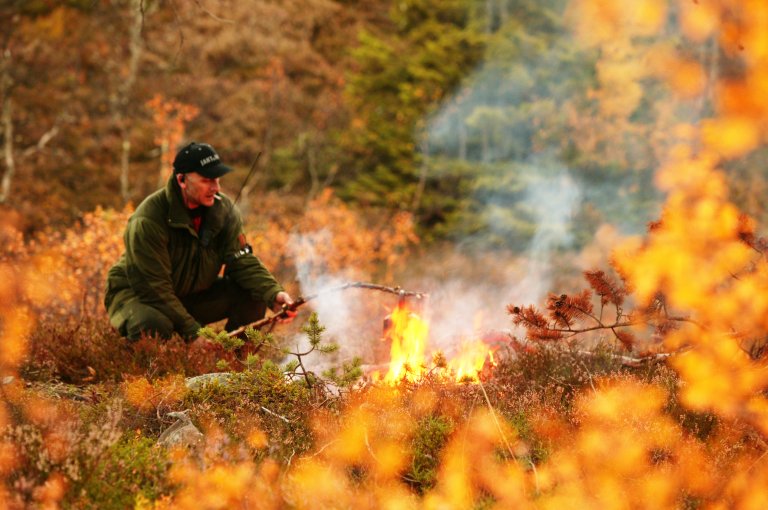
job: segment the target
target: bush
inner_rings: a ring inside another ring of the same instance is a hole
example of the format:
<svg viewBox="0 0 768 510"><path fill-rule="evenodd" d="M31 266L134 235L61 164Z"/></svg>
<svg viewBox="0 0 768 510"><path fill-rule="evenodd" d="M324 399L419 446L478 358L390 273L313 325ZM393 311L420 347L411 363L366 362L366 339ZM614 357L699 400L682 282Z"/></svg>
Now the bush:
<svg viewBox="0 0 768 510"><path fill-rule="evenodd" d="M438 415L427 417L419 421L412 442L412 449L413 457L410 470L403 477L418 493L422 494L433 487L436 481L440 458L440 454L455 426L451 419Z"/></svg>
<svg viewBox="0 0 768 510"><path fill-rule="evenodd" d="M178 337L166 340L155 337L143 338L136 342L130 342L123 338L110 326L105 317L83 319L77 322L64 320L42 322L31 333L26 356L20 369L26 379L44 381L53 379L76 384L104 382L119 382L127 375L137 376L147 374L157 377L173 373L190 376L216 371L216 364L219 359L227 356L223 349L214 347L205 351L201 350L190 353L184 342Z"/></svg>
<svg viewBox="0 0 768 510"><path fill-rule="evenodd" d="M80 484L79 491L75 490L69 492L70 501L65 500L63 506L84 509L90 508L103 510L133 508L138 498L153 501L170 491L169 482L166 478L169 465L165 450L155 446L155 440L141 435L140 431L127 433L107 451L88 478Z"/></svg>
<svg viewBox="0 0 768 510"><path fill-rule="evenodd" d="M189 392L182 403L191 410L190 414L206 428L210 429L220 427L234 440L246 443L250 433L257 428L265 433L269 440L267 453L276 458L286 460L306 451L312 443L312 435L309 425L309 420L315 399L314 395L301 381L293 382L287 378L281 367L267 360L258 368L247 369L239 373L232 373L225 383L209 383Z"/></svg>

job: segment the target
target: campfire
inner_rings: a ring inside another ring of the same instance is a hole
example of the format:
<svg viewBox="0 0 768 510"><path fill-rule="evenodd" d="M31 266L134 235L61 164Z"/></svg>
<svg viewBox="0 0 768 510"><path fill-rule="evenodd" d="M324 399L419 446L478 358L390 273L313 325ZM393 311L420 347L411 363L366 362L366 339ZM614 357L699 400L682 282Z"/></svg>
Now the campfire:
<svg viewBox="0 0 768 510"><path fill-rule="evenodd" d="M449 351L438 351L429 348L429 323L418 315L414 309L410 308L405 300L401 300L384 322L384 337L386 342L390 344L390 355L389 370L383 377L383 381L393 384L403 380L414 382L429 374L434 374L452 380L464 382L478 381L482 371L495 364L493 353L494 349L479 338L463 338L457 341L454 348Z"/></svg>
<svg viewBox="0 0 768 510"><path fill-rule="evenodd" d="M403 290L399 287L390 287L366 282L351 282L305 297L298 297L291 306L283 306L283 311L227 333L229 337L239 335L247 328L261 329L266 326L272 326L285 315L288 310L292 311L323 294L332 293L354 288L380 291L394 294L399 297L397 305L384 321L384 336L382 345L389 345L389 364L377 365L373 371L369 365L369 373L374 381L382 380L393 385L403 380L416 382L429 375L460 382L478 382L483 371L496 365L494 353L498 347L508 340L503 336L500 342L497 334L477 336L457 339L449 349L437 350L429 346L429 324L408 303L408 298L421 301L428 295L424 293ZM382 353L376 360L383 359L386 353Z"/></svg>

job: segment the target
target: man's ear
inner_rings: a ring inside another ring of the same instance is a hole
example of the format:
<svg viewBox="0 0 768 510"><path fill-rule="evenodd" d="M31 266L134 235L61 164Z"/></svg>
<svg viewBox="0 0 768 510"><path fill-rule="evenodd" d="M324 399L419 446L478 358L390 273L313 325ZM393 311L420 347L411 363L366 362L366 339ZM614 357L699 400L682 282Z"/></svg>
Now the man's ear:
<svg viewBox="0 0 768 510"><path fill-rule="evenodd" d="M181 186L182 186L185 180L185 174L181 173L176 175L177 183Z"/></svg>

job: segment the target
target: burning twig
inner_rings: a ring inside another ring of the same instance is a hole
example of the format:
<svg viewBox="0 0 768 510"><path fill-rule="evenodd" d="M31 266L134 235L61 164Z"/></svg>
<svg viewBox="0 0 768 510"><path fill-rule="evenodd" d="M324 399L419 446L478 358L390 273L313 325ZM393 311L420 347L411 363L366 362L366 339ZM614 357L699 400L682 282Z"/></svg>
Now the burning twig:
<svg viewBox="0 0 768 510"><path fill-rule="evenodd" d="M287 312L294 311L311 300L317 298L322 295L341 291L352 288L357 288L382 291L398 295L402 300L406 297L414 297L418 299L426 298L428 294L419 292L407 291L399 287L389 287L377 284L361 282L351 282L332 288L330 288L312 295L304 297L299 297L290 305L283 305L280 311L271 316L262 319L236 329L227 334L231 337L236 336L244 332L246 329L251 328L258 330L265 326L273 324L283 319L287 316Z"/></svg>

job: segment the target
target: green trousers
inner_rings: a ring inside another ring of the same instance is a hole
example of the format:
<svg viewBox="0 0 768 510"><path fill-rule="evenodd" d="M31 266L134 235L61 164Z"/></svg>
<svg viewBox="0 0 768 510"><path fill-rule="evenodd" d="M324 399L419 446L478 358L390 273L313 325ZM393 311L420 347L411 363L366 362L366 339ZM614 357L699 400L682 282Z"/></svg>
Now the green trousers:
<svg viewBox="0 0 768 510"><path fill-rule="evenodd" d="M266 303L253 299L249 293L227 278L219 278L211 287L203 291L181 298L181 302L192 316L203 325L227 319L225 330L230 331L263 318L266 312ZM123 336L132 341L138 340L142 335L155 335L168 340L176 331L171 320L157 309L141 302L135 296L127 301L122 308L124 319L121 324L113 324Z"/></svg>

